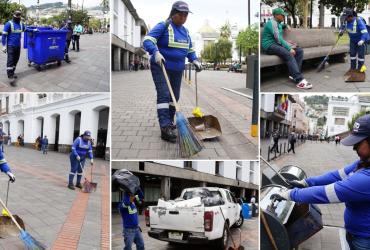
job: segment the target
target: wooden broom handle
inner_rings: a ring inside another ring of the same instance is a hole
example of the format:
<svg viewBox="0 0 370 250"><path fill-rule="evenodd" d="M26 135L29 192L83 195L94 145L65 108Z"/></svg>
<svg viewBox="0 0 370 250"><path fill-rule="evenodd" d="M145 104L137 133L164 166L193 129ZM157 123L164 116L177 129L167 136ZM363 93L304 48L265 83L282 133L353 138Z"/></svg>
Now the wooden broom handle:
<svg viewBox="0 0 370 250"><path fill-rule="evenodd" d="M174 94L173 90L171 86L171 84L166 71L164 65L162 61L161 63L161 67L166 80L167 85L170 92L171 97L175 106L176 111L179 112L180 110Z"/></svg>
<svg viewBox="0 0 370 250"><path fill-rule="evenodd" d="M12 220L18 228L20 231L24 231L23 230L16 220L12 214L8 209L2 200L0 198L0 202L2 206L6 211L8 213Z"/></svg>
<svg viewBox="0 0 370 250"><path fill-rule="evenodd" d="M264 215L264 213L261 209L261 214L260 214L262 221L263 224L266 230L268 237L269 238L271 243L272 243L274 250L278 250L276 243L273 237L272 233L268 224Z"/></svg>

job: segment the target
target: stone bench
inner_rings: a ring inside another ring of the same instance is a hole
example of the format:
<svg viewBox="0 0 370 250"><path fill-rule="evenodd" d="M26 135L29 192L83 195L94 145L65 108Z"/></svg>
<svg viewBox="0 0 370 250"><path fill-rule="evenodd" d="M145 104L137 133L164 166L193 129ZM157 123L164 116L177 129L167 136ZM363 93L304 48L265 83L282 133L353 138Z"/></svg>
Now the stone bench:
<svg viewBox="0 0 370 250"><path fill-rule="evenodd" d="M314 59L321 58L325 57L337 40L337 36L334 30L330 29L293 29L290 31L285 31L284 39L290 41L294 41L300 47L304 50L304 60ZM272 55L267 55L261 48L260 67L262 68L280 65L285 63L278 56ZM333 51L330 57L335 57L335 61L344 61L345 54L349 51L349 45L337 45ZM261 28L261 38L263 33L263 28Z"/></svg>

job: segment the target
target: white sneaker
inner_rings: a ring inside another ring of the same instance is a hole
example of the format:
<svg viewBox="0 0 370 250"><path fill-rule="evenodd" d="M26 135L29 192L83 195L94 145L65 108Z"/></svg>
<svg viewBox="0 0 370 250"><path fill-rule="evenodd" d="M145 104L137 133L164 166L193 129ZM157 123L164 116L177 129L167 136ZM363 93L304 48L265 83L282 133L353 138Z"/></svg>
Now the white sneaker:
<svg viewBox="0 0 370 250"><path fill-rule="evenodd" d="M300 81L296 86L297 88L302 89L311 89L313 87L312 84L308 83L306 79L304 79Z"/></svg>

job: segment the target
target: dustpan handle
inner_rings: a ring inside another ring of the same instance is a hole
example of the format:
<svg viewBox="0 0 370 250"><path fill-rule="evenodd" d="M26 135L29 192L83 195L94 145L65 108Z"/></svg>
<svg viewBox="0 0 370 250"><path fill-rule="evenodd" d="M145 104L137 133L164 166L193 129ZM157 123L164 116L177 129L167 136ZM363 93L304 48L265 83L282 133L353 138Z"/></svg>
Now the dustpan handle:
<svg viewBox="0 0 370 250"><path fill-rule="evenodd" d="M91 182L93 182L93 165L91 165Z"/></svg>
<svg viewBox="0 0 370 250"><path fill-rule="evenodd" d="M6 199L6 203L5 203L7 207L8 200L8 196L10 183L10 180L8 180L7 187Z"/></svg>
<svg viewBox="0 0 370 250"><path fill-rule="evenodd" d="M195 70L195 85L196 99L196 107L198 107L198 95L197 80L197 73Z"/></svg>
<svg viewBox="0 0 370 250"><path fill-rule="evenodd" d="M4 203L1 199L0 197L0 202L2 206L6 211L9 216L10 216L12 220L18 228L20 231L24 231L23 230L16 220L13 215L8 209Z"/></svg>
<svg viewBox="0 0 370 250"><path fill-rule="evenodd" d="M165 77L166 82L171 96L173 102L175 106L176 111L179 112L180 110L177 102L173 91L171 85L171 84L166 71L164 66L163 62L161 62L161 66L163 73Z"/></svg>

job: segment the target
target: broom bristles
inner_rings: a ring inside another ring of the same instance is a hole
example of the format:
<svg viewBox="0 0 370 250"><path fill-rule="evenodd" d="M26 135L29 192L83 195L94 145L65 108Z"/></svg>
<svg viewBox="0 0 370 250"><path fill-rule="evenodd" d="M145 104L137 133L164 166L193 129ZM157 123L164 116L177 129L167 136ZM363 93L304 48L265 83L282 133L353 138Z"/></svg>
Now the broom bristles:
<svg viewBox="0 0 370 250"><path fill-rule="evenodd" d="M23 242L27 250L46 250L46 248L42 243L38 241L27 232L23 230L22 229L20 236L20 238Z"/></svg>
<svg viewBox="0 0 370 250"><path fill-rule="evenodd" d="M328 59L326 56L324 59L319 65L317 69L317 72L319 72L323 70L325 66L325 62L326 63Z"/></svg>
<svg viewBox="0 0 370 250"><path fill-rule="evenodd" d="M202 145L199 139L191 127L184 115L180 112L176 112L176 122L178 133L178 141L179 149L181 157L187 158L192 156L198 153L202 150Z"/></svg>

